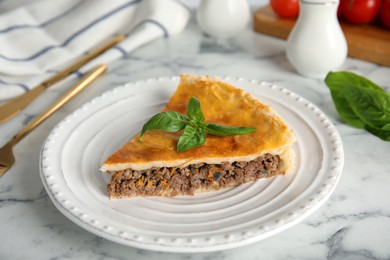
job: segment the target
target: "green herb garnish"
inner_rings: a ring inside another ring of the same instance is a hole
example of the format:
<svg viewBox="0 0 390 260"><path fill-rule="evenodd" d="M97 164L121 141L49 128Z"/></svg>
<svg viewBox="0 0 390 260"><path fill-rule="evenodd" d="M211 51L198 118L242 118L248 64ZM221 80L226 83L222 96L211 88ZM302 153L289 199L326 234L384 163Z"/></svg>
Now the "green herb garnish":
<svg viewBox="0 0 390 260"><path fill-rule="evenodd" d="M390 93L386 92L379 86L365 78L350 72L329 72L325 79L325 82L328 86L331 92L332 97L337 110L341 118L349 125L356 128L363 128L385 141L390 141Z"/></svg>
<svg viewBox="0 0 390 260"><path fill-rule="evenodd" d="M250 127L241 127L225 126L217 124L205 122L204 116L202 112L199 99L195 97L191 97L187 106L186 115L173 111L166 111L156 114L145 123L141 131L139 139L141 142L143 134L150 130L161 130L169 132L176 132L184 129L183 133L180 137L177 146L177 150L178 152L187 150L204 144L206 140L206 133L218 136L227 136L240 135L250 133L256 130L256 128Z"/></svg>

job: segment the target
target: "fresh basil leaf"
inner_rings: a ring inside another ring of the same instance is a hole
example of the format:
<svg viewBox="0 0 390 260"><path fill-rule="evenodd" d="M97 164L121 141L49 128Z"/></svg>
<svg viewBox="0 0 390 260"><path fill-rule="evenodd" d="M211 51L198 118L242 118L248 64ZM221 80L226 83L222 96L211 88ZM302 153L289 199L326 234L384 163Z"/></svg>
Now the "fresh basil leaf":
<svg viewBox="0 0 390 260"><path fill-rule="evenodd" d="M186 112L188 116L195 124L198 122L204 122L204 116L201 110L200 103L199 99L195 97L191 97L188 104Z"/></svg>
<svg viewBox="0 0 390 260"><path fill-rule="evenodd" d="M385 141L390 141L390 131L380 130L373 128L369 126L366 126L366 130L368 131L379 138Z"/></svg>
<svg viewBox="0 0 390 260"><path fill-rule="evenodd" d="M382 88L373 82L363 77L351 72L342 71L340 72L329 72L325 79L326 84L330 87L335 88L341 88L344 86L348 85L356 87L360 87L365 88L377 90L382 92L386 92Z"/></svg>
<svg viewBox="0 0 390 260"><path fill-rule="evenodd" d="M201 128L194 126L188 123L185 127L183 134L180 137L177 146L177 150L178 152L188 150L188 149L203 145L206 141L206 137L204 132Z"/></svg>
<svg viewBox="0 0 390 260"><path fill-rule="evenodd" d="M142 140L142 137L145 132L151 130L161 130L169 132L175 132L184 129L185 127L189 122L189 118L186 116L174 111L164 111L166 112L162 112L155 115L146 122L143 127L140 134L139 140Z"/></svg>
<svg viewBox="0 0 390 260"><path fill-rule="evenodd" d="M208 123L206 126L205 131L210 134L218 136L229 136L247 134L252 132L256 130L256 128L252 127L241 127L225 126L217 124L212 123Z"/></svg>
<svg viewBox="0 0 390 260"><path fill-rule="evenodd" d="M356 114L351 107L344 94L342 91L343 87L350 84L349 82L345 82L342 76L344 74L330 72L325 79L325 83L327 84L331 92L331 95L337 111L343 121L352 126L356 128L364 128L365 124Z"/></svg>
<svg viewBox="0 0 390 260"><path fill-rule="evenodd" d="M206 132L210 134L221 136L228 136L246 134L255 131L257 128L247 127L238 127L226 126L210 123L205 123L204 115L201 110L200 101L195 97L191 97L187 109L187 116L174 111L167 111L159 113L154 116L145 123L141 131L139 139L140 141L146 131L153 130L161 130L170 132L174 132L185 129L183 133L180 137L177 144L177 150L178 152L187 150L204 144L206 140Z"/></svg>
<svg viewBox="0 0 390 260"><path fill-rule="evenodd" d="M331 92L334 103L339 114L343 120L352 126L359 128L364 128L371 133L386 141L390 141L390 93L385 92L382 88L369 80L353 73L347 72L330 72L326 77L325 81Z"/></svg>
<svg viewBox="0 0 390 260"><path fill-rule="evenodd" d="M351 107L351 103L346 98L350 95L342 89L349 87L374 90L383 93L385 93L383 89L379 86L373 82L363 77L351 72L329 72L325 79L325 82L328 86L331 92L332 98L336 107L336 109L342 119L348 124L356 128L365 128L365 123L355 111L356 110Z"/></svg>
<svg viewBox="0 0 390 260"><path fill-rule="evenodd" d="M372 128L385 131L390 131L390 95L374 89L358 87L354 87L349 85L345 85L342 90L342 91L351 107L358 117L367 125Z"/></svg>

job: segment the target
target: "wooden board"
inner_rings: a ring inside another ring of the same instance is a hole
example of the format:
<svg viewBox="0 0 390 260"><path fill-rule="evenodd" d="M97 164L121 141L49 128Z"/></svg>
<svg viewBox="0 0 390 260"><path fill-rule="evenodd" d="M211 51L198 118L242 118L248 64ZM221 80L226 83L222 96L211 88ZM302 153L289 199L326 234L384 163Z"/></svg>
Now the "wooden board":
<svg viewBox="0 0 390 260"><path fill-rule="evenodd" d="M341 26L347 40L348 46L348 56L376 63L381 65L390 66L390 31L380 27L381 26L367 25L356 25L340 22ZM295 19L283 19L278 17L269 5L259 9L254 14L254 31L284 39L287 39L288 36L295 24Z"/></svg>

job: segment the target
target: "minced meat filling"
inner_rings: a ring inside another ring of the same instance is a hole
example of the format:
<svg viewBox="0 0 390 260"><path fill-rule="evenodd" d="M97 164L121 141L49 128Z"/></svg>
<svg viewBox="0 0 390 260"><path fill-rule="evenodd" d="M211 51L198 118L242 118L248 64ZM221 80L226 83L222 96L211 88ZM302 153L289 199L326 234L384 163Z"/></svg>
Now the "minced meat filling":
<svg viewBox="0 0 390 260"><path fill-rule="evenodd" d="M153 169L139 171L130 169L114 172L111 181L107 187L110 196L115 197L140 196L155 196L157 195L174 196L179 194L184 195L193 195L196 189L213 187L217 189L231 186L233 183L240 184L260 178L273 176L279 174L284 174L280 169L282 163L278 155L273 155L268 153L248 162L239 161L230 163L226 162L219 164L192 164L182 168L174 167L152 168Z"/></svg>

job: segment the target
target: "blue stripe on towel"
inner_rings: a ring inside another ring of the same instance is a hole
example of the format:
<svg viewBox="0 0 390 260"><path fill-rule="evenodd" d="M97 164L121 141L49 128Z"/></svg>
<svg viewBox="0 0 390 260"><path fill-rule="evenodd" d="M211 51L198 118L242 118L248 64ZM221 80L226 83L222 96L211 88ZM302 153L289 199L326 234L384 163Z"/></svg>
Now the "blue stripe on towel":
<svg viewBox="0 0 390 260"><path fill-rule="evenodd" d="M13 31L19 29L25 29L30 28L32 29L44 27L58 20L72 12L74 10L78 8L83 2L84 1L80 1L64 12L59 15L54 17L39 25L32 25L26 24L16 25L6 28L0 30L0 34L9 33L7 32Z"/></svg>
<svg viewBox="0 0 390 260"><path fill-rule="evenodd" d="M10 61L17 62L21 62L30 61L44 54L53 49L67 46L70 42L89 29L100 22L122 10L133 5L134 4L141 2L143 0L133 0L109 12L101 17L98 18L83 28L76 32L67 39L63 44L59 45L54 45L46 47L43 49L34 54L29 57L23 58L11 58L4 55L0 54L0 58Z"/></svg>
<svg viewBox="0 0 390 260"><path fill-rule="evenodd" d="M20 83L14 83L6 82L0 79L0 84L7 85L15 85L21 87L23 90L28 91L30 90L28 86L24 84Z"/></svg>
<svg viewBox="0 0 390 260"><path fill-rule="evenodd" d="M166 28L159 22L155 20L151 19L144 19L133 27L132 30L125 36L129 36L130 35L141 26L144 24L149 23L153 24L160 28L162 31L165 38L169 36L169 34Z"/></svg>
<svg viewBox="0 0 390 260"><path fill-rule="evenodd" d="M151 23L158 26L163 32L164 33L164 37L168 37L169 36L168 32L164 26L160 23L154 20L150 19L146 19L142 21L139 24L133 28L133 30L137 28L143 24L147 23ZM21 87L25 90L28 91L30 90L27 85L25 85L21 83L7 83L3 81L0 78L0 84L12 85L16 85ZM123 55L121 56L125 56L128 54L125 49L124 49L118 45L115 46L111 48L114 49L116 49L118 51ZM79 78L80 78L84 76L84 73L83 73L79 71L74 71L76 72L72 72ZM47 73L51 73L55 74L59 72L58 70L53 70L51 69L46 71ZM86 54L89 52L85 53Z"/></svg>
<svg viewBox="0 0 390 260"><path fill-rule="evenodd" d="M127 54L127 52L121 47L117 45L115 46L111 49L115 49L119 51L120 53L121 51L122 56L128 55Z"/></svg>
<svg viewBox="0 0 390 260"><path fill-rule="evenodd" d="M84 77L82 76L86 75L78 70L73 72L69 75L75 74L78 78ZM46 71L46 73L50 73L55 74L59 73L61 71L57 70L50 69Z"/></svg>
<svg viewBox="0 0 390 260"><path fill-rule="evenodd" d="M156 25L163 31L165 39L166 38L170 35L169 34L166 28L159 22L155 20L149 19L145 19L144 22L148 22Z"/></svg>
<svg viewBox="0 0 390 260"><path fill-rule="evenodd" d="M0 84L7 85L13 85L21 87L25 92L30 91L30 89L27 85L20 83L15 83L7 82L1 79L0 80ZM75 74L77 78L82 78L85 74L79 71L76 71L71 74ZM60 72L57 70L48 70L45 72L56 74Z"/></svg>

